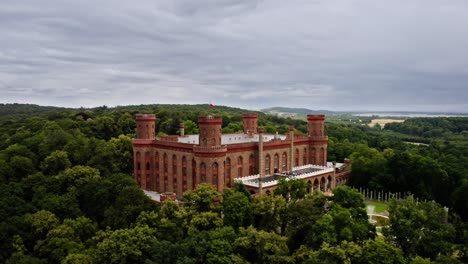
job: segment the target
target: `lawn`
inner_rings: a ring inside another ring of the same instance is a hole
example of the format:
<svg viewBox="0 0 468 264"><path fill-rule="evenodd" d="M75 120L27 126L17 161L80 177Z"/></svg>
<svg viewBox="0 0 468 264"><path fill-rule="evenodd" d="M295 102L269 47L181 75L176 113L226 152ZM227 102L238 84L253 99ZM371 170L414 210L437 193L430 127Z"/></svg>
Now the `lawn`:
<svg viewBox="0 0 468 264"><path fill-rule="evenodd" d="M386 211L388 207L387 202L380 201L374 200L366 200L363 202L367 205L374 205L375 207L374 212L376 213L380 213Z"/></svg>

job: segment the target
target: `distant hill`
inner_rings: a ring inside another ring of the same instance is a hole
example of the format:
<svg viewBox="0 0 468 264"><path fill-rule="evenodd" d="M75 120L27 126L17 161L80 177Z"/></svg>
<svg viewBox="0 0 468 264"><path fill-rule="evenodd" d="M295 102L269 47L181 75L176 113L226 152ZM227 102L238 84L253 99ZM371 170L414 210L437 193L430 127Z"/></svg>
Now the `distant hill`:
<svg viewBox="0 0 468 264"><path fill-rule="evenodd" d="M261 111L267 114L282 116L286 116L285 117L289 116L293 117L294 116L304 116L310 114L320 114L331 115L339 114L341 113L332 111L324 110L313 110L305 108L297 108L277 107L273 107L269 108L261 109Z"/></svg>

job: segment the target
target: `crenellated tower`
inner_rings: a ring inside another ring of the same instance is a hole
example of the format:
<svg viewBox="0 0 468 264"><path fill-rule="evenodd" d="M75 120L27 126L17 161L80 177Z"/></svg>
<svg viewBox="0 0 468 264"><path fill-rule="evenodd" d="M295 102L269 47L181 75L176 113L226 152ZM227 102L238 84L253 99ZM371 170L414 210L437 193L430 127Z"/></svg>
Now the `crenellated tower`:
<svg viewBox="0 0 468 264"><path fill-rule="evenodd" d="M198 121L199 127L199 146L204 147L213 147L221 145L221 133L222 121L222 117L214 116L208 116L204 117L199 117Z"/></svg>
<svg viewBox="0 0 468 264"><path fill-rule="evenodd" d="M151 140L155 138L155 124L156 118L154 114L137 114L136 117L136 121L137 135L136 139L149 139Z"/></svg>
<svg viewBox="0 0 468 264"><path fill-rule="evenodd" d="M133 139L134 163L134 176L137 182L143 189L148 190L155 190L156 186L153 177L154 166L153 165L153 151L151 144L155 138L155 124L156 118L154 114L137 114L135 118L136 120L137 135L135 139Z"/></svg>
<svg viewBox="0 0 468 264"><path fill-rule="evenodd" d="M250 134L248 135L256 134L257 132L258 114L256 113L244 113L243 116L243 130L245 134Z"/></svg>
<svg viewBox="0 0 468 264"><path fill-rule="evenodd" d="M324 166L326 166L327 162L327 154L328 138L325 134L325 128L324 124L325 120L325 115L307 115L307 130L309 139L311 143L309 149L309 163Z"/></svg>
<svg viewBox="0 0 468 264"><path fill-rule="evenodd" d="M199 117L198 121L199 129L199 144L194 146L193 147L195 165L199 172L200 173L196 175L195 184L204 183L208 183L214 185L217 190L222 190L224 187L224 164L226 155L227 147L221 145L221 137L222 117L212 116L207 116L205 117Z"/></svg>

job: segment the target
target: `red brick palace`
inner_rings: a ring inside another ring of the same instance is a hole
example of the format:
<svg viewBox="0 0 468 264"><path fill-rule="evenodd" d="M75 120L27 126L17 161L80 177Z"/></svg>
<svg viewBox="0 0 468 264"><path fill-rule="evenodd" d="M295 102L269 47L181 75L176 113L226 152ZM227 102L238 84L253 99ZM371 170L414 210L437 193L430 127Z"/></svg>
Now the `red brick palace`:
<svg viewBox="0 0 468 264"><path fill-rule="evenodd" d="M243 133L225 134L221 133L222 118L214 116L200 117L198 121L200 135L184 135L184 125L180 125L180 135L156 137L155 126L156 116L151 114L136 114L137 137L133 139L134 163L134 177L142 189L161 193L168 192L175 192L179 198L183 192L194 189L199 183L211 183L218 191L231 186L235 180L241 181L252 193L269 192L274 189L280 177L289 177L301 178L311 183L313 187L325 191L333 189L335 185L344 183L348 175L345 164L340 163L336 165L327 162L327 152L328 138L324 132L324 115L307 115L307 135L295 134L293 128L285 135L263 133L262 129L257 127L257 114L249 113L243 115Z"/></svg>

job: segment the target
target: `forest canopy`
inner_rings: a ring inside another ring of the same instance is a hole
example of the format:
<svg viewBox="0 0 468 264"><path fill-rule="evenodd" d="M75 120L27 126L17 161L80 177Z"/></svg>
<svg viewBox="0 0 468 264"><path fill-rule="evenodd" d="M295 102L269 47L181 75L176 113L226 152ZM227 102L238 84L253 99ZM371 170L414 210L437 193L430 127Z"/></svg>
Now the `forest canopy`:
<svg viewBox="0 0 468 264"><path fill-rule="evenodd" d="M149 199L133 180L133 155L131 139L135 136L135 113L154 113L157 118L157 132L163 134L177 134L181 122L185 123L185 134L196 134L198 116L218 115L223 117L223 133L242 132L242 114L248 110L219 106L212 108L207 105L151 105L86 108L76 109L0 103L0 262L13 263L459 263L468 262L468 169L463 165L468 164L468 118L413 118L401 123L389 123L382 129L355 123L335 120L326 122L326 130L329 137L329 159L339 161L350 157L353 170L348 186L336 188L332 197L317 193L310 195L299 190L291 196L286 185L270 196L253 197L240 185L218 192L209 185L201 185L195 190L184 194L184 206L169 201L159 205ZM391 226L382 231L383 237L368 220L362 195L355 188L412 193L407 199L392 201L389 206ZM259 113L258 124L270 133L286 133L291 125L300 133L306 133L306 122L300 119L284 118Z"/></svg>

